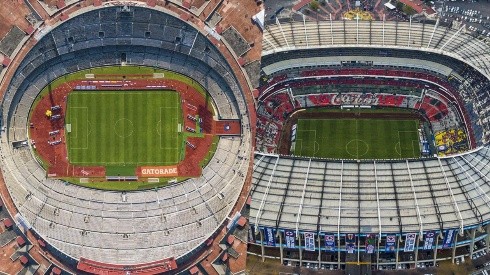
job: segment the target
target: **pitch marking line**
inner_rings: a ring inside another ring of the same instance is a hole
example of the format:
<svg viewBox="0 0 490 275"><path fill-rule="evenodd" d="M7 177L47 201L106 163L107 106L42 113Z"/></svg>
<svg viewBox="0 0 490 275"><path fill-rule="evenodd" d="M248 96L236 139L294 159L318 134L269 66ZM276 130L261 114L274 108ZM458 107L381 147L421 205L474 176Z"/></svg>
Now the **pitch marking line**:
<svg viewBox="0 0 490 275"><path fill-rule="evenodd" d="M71 123L70 123L72 126L71 137L75 139L78 138L78 127L76 126L77 124L77 118L70 119ZM70 116L71 118L71 115ZM76 127L73 127L74 126Z"/></svg>
<svg viewBox="0 0 490 275"><path fill-rule="evenodd" d="M178 137L175 136L177 135L172 135L172 138L170 139L172 142L173 143L176 139L176 142L177 146L167 147L163 147L162 136L163 136L162 131L164 126L162 122L163 120L162 113L162 109L177 109L178 111L179 107L177 106L174 106L170 107L159 107L160 115L160 126L158 130L159 130L160 135L160 149L163 150L176 150L178 147ZM178 121L176 118L172 118L172 125L176 119L177 121L177 123L175 123L175 126L171 125L176 128L178 127ZM178 129L177 128L175 132L177 132ZM158 128L158 124L157 122L157 126ZM170 133L173 134L173 133L174 132Z"/></svg>
<svg viewBox="0 0 490 275"><path fill-rule="evenodd" d="M395 150L401 158L402 156L402 149L401 144L400 133L415 133L417 137L418 136L418 132L416 131L400 131L399 129L398 134L398 143L396 144L399 144L400 151L398 152L396 145L395 143ZM411 140L411 145L412 149L413 157L416 157L415 153L415 149L413 145L414 140ZM417 140L416 140L417 142L419 141Z"/></svg>
<svg viewBox="0 0 490 275"><path fill-rule="evenodd" d="M123 117L124 118L119 118L114 124L114 130L115 134L121 138L124 138L129 137L133 134L134 130L134 125L132 121L133 120L128 119ZM119 122L124 124L124 121L128 121L129 122L130 130L132 130L128 133L127 133L124 131L120 133L118 130L118 128L122 128L123 127L118 127Z"/></svg>
<svg viewBox="0 0 490 275"><path fill-rule="evenodd" d="M317 156L316 155L320 150L320 146L319 144L316 140L315 138L314 145L314 151L313 156ZM316 147L316 151L315 149Z"/></svg>
<svg viewBox="0 0 490 275"><path fill-rule="evenodd" d="M311 156L315 156L315 150L316 136L317 136L316 132L318 131L314 130L300 130L302 131L297 131L297 135L299 136L299 132L312 132L314 133L314 137L313 139L309 138L309 140L313 140L313 155ZM302 147L303 142L302 142L301 143L301 148L300 155L303 156L303 145ZM306 149L307 150L311 147L307 146ZM302 138L301 140L302 141Z"/></svg>
<svg viewBox="0 0 490 275"><path fill-rule="evenodd" d="M416 156L417 158L416 150L415 152L415 147L413 143L416 142L416 146L419 146L418 140L412 140L412 150L414 159ZM419 149L420 151L420 146Z"/></svg>
<svg viewBox="0 0 490 275"><path fill-rule="evenodd" d="M139 162L141 161L133 162L100 162L102 163L96 162L78 162L70 161L71 164L83 165L92 166L117 165L115 166L124 165L173 165L177 163L173 161L168 161L162 162L164 161L148 162Z"/></svg>
<svg viewBox="0 0 490 275"><path fill-rule="evenodd" d="M356 157L358 160L359 156L359 142L356 142ZM358 121L357 119L355 120L356 124L356 137L359 138L358 125Z"/></svg>
<svg viewBox="0 0 490 275"><path fill-rule="evenodd" d="M401 148L400 141L396 143L395 146L395 151L401 158Z"/></svg>
<svg viewBox="0 0 490 275"><path fill-rule="evenodd" d="M88 107L84 106L86 107L70 107L70 117L73 112L72 109L79 109L84 110L86 115L86 120L85 118L87 132L85 136L86 138L86 142L84 147L74 147L70 146L70 150L74 149L75 150L87 150L88 148L88 125L89 127L88 118ZM78 139L78 133L79 128L76 123L71 126L77 130L75 131L73 131L77 133L73 138ZM78 122L77 119L78 118L74 118L75 121ZM75 125L75 127L73 127L73 125Z"/></svg>
<svg viewBox="0 0 490 275"><path fill-rule="evenodd" d="M302 156L302 139L298 139L296 140L295 155L300 156ZM299 151L296 149L299 148Z"/></svg>
<svg viewBox="0 0 490 275"><path fill-rule="evenodd" d="M345 146L346 152L350 155L358 159L368 153L370 148L368 143L365 141L361 139L357 139L351 139ZM349 150L349 146L352 142L356 142L356 154L354 154ZM365 145L365 152L361 154L359 154L359 144L362 143Z"/></svg>
<svg viewBox="0 0 490 275"><path fill-rule="evenodd" d="M120 90L117 92L112 92L105 90L101 89L103 90L93 90L90 92L75 91L76 94L85 95L91 95L95 94L100 95L123 95L121 94L130 95L142 95L146 93L147 92L143 90L139 91L127 92L129 91ZM176 92L169 90L163 90L159 92L166 93L178 93Z"/></svg>

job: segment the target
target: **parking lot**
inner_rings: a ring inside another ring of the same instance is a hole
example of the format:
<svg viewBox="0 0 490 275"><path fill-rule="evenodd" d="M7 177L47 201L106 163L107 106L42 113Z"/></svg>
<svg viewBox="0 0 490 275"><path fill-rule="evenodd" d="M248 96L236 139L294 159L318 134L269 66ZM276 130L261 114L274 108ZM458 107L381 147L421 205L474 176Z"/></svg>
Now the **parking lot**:
<svg viewBox="0 0 490 275"><path fill-rule="evenodd" d="M476 35L482 35L490 38L490 2L485 0L483 1L439 1L435 3L436 11L440 14L442 22L446 23L450 23L454 21L462 22L466 27L466 29Z"/></svg>
<svg viewBox="0 0 490 275"><path fill-rule="evenodd" d="M409 17L403 13L397 10L389 10L383 5L391 0L362 0L358 1L354 0L316 0L317 8L312 8L308 1L294 0L264 0L266 24L275 24L276 17L280 19L286 18L297 21L308 20L318 20L322 21L329 20L343 20L344 17L348 18L348 11L357 11L361 14L370 16L364 16L374 20L381 20L384 18L387 20L408 21Z"/></svg>

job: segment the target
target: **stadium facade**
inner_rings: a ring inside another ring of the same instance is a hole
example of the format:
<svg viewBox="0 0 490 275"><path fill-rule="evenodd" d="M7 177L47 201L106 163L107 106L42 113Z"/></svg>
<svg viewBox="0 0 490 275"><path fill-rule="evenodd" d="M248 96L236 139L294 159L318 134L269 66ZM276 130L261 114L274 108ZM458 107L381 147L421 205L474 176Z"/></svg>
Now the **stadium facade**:
<svg viewBox="0 0 490 275"><path fill-rule="evenodd" d="M343 269L361 265L368 269L394 269L436 265L438 261L449 260L454 262L466 257L476 258L489 248L489 199L490 181L488 137L488 97L490 65L488 46L482 41L457 29L432 24L409 22L313 21L296 22L278 20L264 29L262 68L263 77L268 80L259 89L257 141L250 201L250 253L264 257L278 258L285 265ZM421 111L428 117L432 127L436 128L450 121L468 133L467 149L452 154L404 160L351 160L310 158L281 155L278 142L285 118L296 110L311 107L339 107L343 105L353 107L363 105L407 108ZM321 93L329 93L328 88L314 88L322 81L331 82L337 79L341 84L369 83L375 86L386 79L394 86L410 86L413 80L419 83L413 86L421 89L421 94L385 94L380 90L351 92L335 102ZM428 97L435 107L424 108L423 99ZM356 100L368 97L368 101Z"/></svg>

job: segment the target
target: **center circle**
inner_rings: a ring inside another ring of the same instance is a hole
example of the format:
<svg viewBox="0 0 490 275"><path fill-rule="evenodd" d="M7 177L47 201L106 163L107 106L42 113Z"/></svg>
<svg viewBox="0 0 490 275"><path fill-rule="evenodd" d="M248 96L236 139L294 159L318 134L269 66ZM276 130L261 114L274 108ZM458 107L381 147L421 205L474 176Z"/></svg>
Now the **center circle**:
<svg viewBox="0 0 490 275"><path fill-rule="evenodd" d="M369 148L368 144L364 141L360 139L351 139L346 145L346 150L348 154L356 158L366 155L369 149Z"/></svg>
<svg viewBox="0 0 490 275"><path fill-rule="evenodd" d="M131 120L124 118L120 119L115 122L114 128L116 135L122 138L125 138L131 136L134 130L133 122Z"/></svg>

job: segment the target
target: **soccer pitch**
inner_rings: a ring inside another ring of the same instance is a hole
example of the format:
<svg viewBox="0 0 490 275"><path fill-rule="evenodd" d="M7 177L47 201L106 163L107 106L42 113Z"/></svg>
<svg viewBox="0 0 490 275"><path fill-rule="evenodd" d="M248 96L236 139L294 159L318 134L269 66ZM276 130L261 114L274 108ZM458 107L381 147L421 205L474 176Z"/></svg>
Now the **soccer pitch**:
<svg viewBox="0 0 490 275"><path fill-rule="evenodd" d="M93 166L97 165L110 166L165 165L175 164L181 161L184 156L183 134L180 130L183 120L179 94L173 91L74 91L68 95L67 110L65 121L67 131L67 143L68 157L71 164Z"/></svg>
<svg viewBox="0 0 490 275"><path fill-rule="evenodd" d="M420 148L418 139L418 120L412 120L366 119L299 119L297 127L297 135L294 149L292 151L293 155L312 157L334 158L349 159L381 159L404 158L415 158L420 157Z"/></svg>

